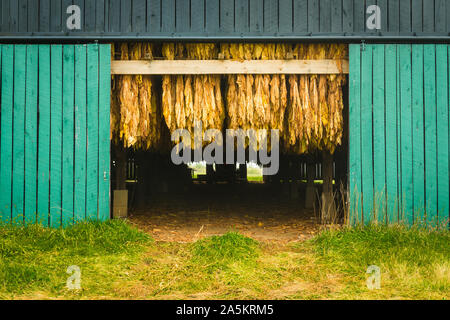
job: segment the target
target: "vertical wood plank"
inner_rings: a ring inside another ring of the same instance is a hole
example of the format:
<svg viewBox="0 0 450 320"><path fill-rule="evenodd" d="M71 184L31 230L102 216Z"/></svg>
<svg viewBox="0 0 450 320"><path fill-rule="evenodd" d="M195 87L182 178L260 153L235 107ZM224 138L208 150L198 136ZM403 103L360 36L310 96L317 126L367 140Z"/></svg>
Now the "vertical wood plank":
<svg viewBox="0 0 450 320"><path fill-rule="evenodd" d="M50 30L50 0L41 0L39 3L40 7L39 8L39 31L42 32L49 32Z"/></svg>
<svg viewBox="0 0 450 320"><path fill-rule="evenodd" d="M264 31L268 33L274 33L278 32L278 1L276 0L265 0L264 3Z"/></svg>
<svg viewBox="0 0 450 320"><path fill-rule="evenodd" d="M175 28L175 0L162 0L161 5L161 9L162 17L161 15L162 23L162 27L161 31L164 32L174 32Z"/></svg>
<svg viewBox="0 0 450 320"><path fill-rule="evenodd" d="M161 28L161 14L160 16L161 10L161 1L164 1L162 0L147 0L147 32L159 32Z"/></svg>
<svg viewBox="0 0 450 320"><path fill-rule="evenodd" d="M360 126L361 118L361 53L360 45L355 44L351 44L349 48L349 56L350 66L349 79L349 136L349 168L350 210L350 222L354 224L361 222L362 215L361 192L361 130Z"/></svg>
<svg viewBox="0 0 450 320"><path fill-rule="evenodd" d="M423 0L412 0L412 15L411 13L412 31L415 32L421 32L423 31L423 27L422 23L423 19Z"/></svg>
<svg viewBox="0 0 450 320"><path fill-rule="evenodd" d="M191 10L190 12L191 16L190 21L191 19L191 30L194 32L201 32L204 30L204 26L205 24L203 12L204 12L204 6L205 2L201 0L192 0L191 3ZM211 22L208 16L206 16L206 19L210 24ZM208 4L210 2L207 2L207 6Z"/></svg>
<svg viewBox="0 0 450 320"><path fill-rule="evenodd" d="M132 28L132 24L131 15L132 15L131 6L132 2L128 0L121 0L120 7L120 31L123 33L131 32Z"/></svg>
<svg viewBox="0 0 450 320"><path fill-rule="evenodd" d="M27 0L17 0L15 1L18 6L18 32L27 32L28 20Z"/></svg>
<svg viewBox="0 0 450 320"><path fill-rule="evenodd" d="M372 115L373 104L372 97L372 63L373 59L372 54L373 45L369 45L362 51L361 58L361 111L361 140L363 141L361 150L362 156L362 186L363 214L364 224L374 219L373 215L374 203L373 178L373 163L372 120L373 122Z"/></svg>
<svg viewBox="0 0 450 320"><path fill-rule="evenodd" d="M37 222L44 226L48 226L49 208L50 164L50 104L50 77L51 73L50 62L50 45L39 45L39 134L38 157L38 169L37 188L38 192L37 205Z"/></svg>
<svg viewBox="0 0 450 320"><path fill-rule="evenodd" d="M9 9L10 9L9 14L9 31L12 32L18 32L19 28L19 2L16 0L10 0Z"/></svg>
<svg viewBox="0 0 450 320"><path fill-rule="evenodd" d="M101 45L99 48L99 112L98 116L101 121L99 121L99 203L98 207L99 207L98 215L100 221L105 221L109 219L110 215L110 119L110 96L111 78L110 55L111 49L110 45Z"/></svg>
<svg viewBox="0 0 450 320"><path fill-rule="evenodd" d="M411 18L412 14L411 10L412 10L410 1L401 1L399 4L399 31L402 32L411 32L411 22L412 24Z"/></svg>
<svg viewBox="0 0 450 320"><path fill-rule="evenodd" d="M437 222L442 223L448 221L449 215L449 145L449 114L448 110L449 106L448 85L448 45L444 44L436 45L436 78L437 116L437 187L438 196L437 203Z"/></svg>
<svg viewBox="0 0 450 320"><path fill-rule="evenodd" d="M377 4L380 8L381 14L381 32L387 32L388 30L388 1L390 0L376 0Z"/></svg>
<svg viewBox="0 0 450 320"><path fill-rule="evenodd" d="M308 13L307 9L308 1L306 0L294 0L294 33L306 33L308 30Z"/></svg>
<svg viewBox="0 0 450 320"><path fill-rule="evenodd" d="M62 219L61 212L62 207L61 200L61 194L62 186L61 182L62 166L62 87L63 64L62 51L62 45L52 45L51 48L51 149L50 180L50 227L60 227Z"/></svg>
<svg viewBox="0 0 450 320"><path fill-rule="evenodd" d="M220 30L220 4L219 6L220 1L218 0L208 0L210 1L206 1L206 9L205 7L206 13L206 19L205 23L207 31L214 34ZM194 20L198 20L203 23L202 18L203 17L196 17ZM192 7L193 1L191 0L191 17L192 17L193 16ZM191 18L191 24L192 26L193 22L193 19ZM198 12L204 12L200 10L199 10ZM203 24L201 27L203 28Z"/></svg>
<svg viewBox="0 0 450 320"><path fill-rule="evenodd" d="M437 149L436 140L437 136L436 127L437 118L436 109L436 46L431 44L429 45L424 45L424 90L425 112L424 120L425 124L425 196L426 194L425 205L426 219L428 223L432 223L436 217L437 213L437 167Z"/></svg>
<svg viewBox="0 0 450 320"><path fill-rule="evenodd" d="M283 1L279 1L279 32L282 33L292 33L293 29L293 13L292 15L293 0L285 0Z"/></svg>
<svg viewBox="0 0 450 320"><path fill-rule="evenodd" d="M400 93L401 89L400 78L400 45L397 45L397 71L396 69L397 75L396 77L397 81L397 128L397 153L398 185L398 220L402 219L403 208L402 207L402 177L401 168L402 170L401 162L402 158L401 157L401 127L402 123L401 118L401 106Z"/></svg>
<svg viewBox="0 0 450 320"><path fill-rule="evenodd" d="M119 32L121 31L120 26L120 20L121 10L118 8L121 8L121 1L119 0L109 0L109 10L108 8L109 18L108 20L109 24L109 31L112 32Z"/></svg>
<svg viewBox="0 0 450 320"><path fill-rule="evenodd" d="M75 133L74 168L74 223L86 220L86 148L87 144L86 133L87 129L86 122L86 95L87 91L86 64L86 45L76 45L75 48L75 127Z"/></svg>
<svg viewBox="0 0 450 320"><path fill-rule="evenodd" d="M190 0L176 0L175 8L176 30L177 33L184 33L190 30ZM196 12L197 17L198 16L203 16L203 11L201 12Z"/></svg>
<svg viewBox="0 0 450 320"><path fill-rule="evenodd" d="M24 220L25 224L36 223L36 210L37 198L36 200L37 188L36 178L37 172L37 145L38 141L37 122L38 74L38 45L27 45L26 66L26 95L25 132L25 173L24 216L25 214Z"/></svg>
<svg viewBox="0 0 450 320"><path fill-rule="evenodd" d="M62 168L62 223L64 227L73 223L74 215L74 131L74 45L64 45L63 50L63 110L63 121Z"/></svg>
<svg viewBox="0 0 450 320"><path fill-rule="evenodd" d="M414 207L413 202L413 158L412 123L412 94L411 90L412 82L411 56L412 54L411 45L399 45L400 63L400 79L401 123L401 181L402 193L401 191L402 208L401 217L403 222L412 225L414 219L413 214Z"/></svg>
<svg viewBox="0 0 450 320"><path fill-rule="evenodd" d="M447 15L446 9L446 5L448 6L449 4L447 0L435 0L435 32L446 32L447 28L446 27L446 13Z"/></svg>
<svg viewBox="0 0 450 320"><path fill-rule="evenodd" d="M224 33L229 33L227 34L234 32L234 1L220 1L220 11L221 31Z"/></svg>
<svg viewBox="0 0 450 320"><path fill-rule="evenodd" d="M61 0L51 0L50 15L50 30L55 31L60 31L62 30L62 26L61 9L62 11L61 4Z"/></svg>
<svg viewBox="0 0 450 320"><path fill-rule="evenodd" d="M105 12L107 8L105 5L105 0L96 0L95 3L96 6L95 11L95 31L98 32L106 32L108 28L105 28L107 19L106 19L108 15Z"/></svg>
<svg viewBox="0 0 450 320"><path fill-rule="evenodd" d="M260 32L263 30L264 16L264 0L249 0L250 2L250 32Z"/></svg>
<svg viewBox="0 0 450 320"><path fill-rule="evenodd" d="M398 149L397 144L397 49L396 45L385 45L385 59L386 63L385 70L385 84L386 106L386 183L387 205L387 211L388 223L396 223L398 220L398 211L399 207L398 198L398 176L397 153Z"/></svg>
<svg viewBox="0 0 450 320"><path fill-rule="evenodd" d="M307 8L308 14L308 31L312 33L316 33L320 31L320 27L319 22L320 24L320 19L319 2L315 0L308 0L308 10Z"/></svg>
<svg viewBox="0 0 450 320"><path fill-rule="evenodd" d="M249 19L248 21L249 14L248 10L249 6L248 1L250 0L241 0L236 2L235 3L235 32L241 33L245 33L249 31Z"/></svg>
<svg viewBox="0 0 450 320"><path fill-rule="evenodd" d="M374 212L378 213L379 220L386 220L386 156L385 117L385 48L383 44L373 46L373 135L374 151L373 149L374 161L374 189L375 205Z"/></svg>
<svg viewBox="0 0 450 320"><path fill-rule="evenodd" d="M98 204L98 145L99 141L98 132L99 124L98 115L99 107L98 102L99 75L98 65L99 53L99 49L97 44L87 45L87 158L86 173L87 177L86 186L86 216L87 220L97 220Z"/></svg>
<svg viewBox="0 0 450 320"><path fill-rule="evenodd" d="M423 16L422 20L423 26L423 31L426 32L434 32L435 28L435 11L434 0L430 1L431 0L425 0L427 1L423 1Z"/></svg>
<svg viewBox="0 0 450 320"><path fill-rule="evenodd" d="M13 118L13 163L12 198L12 219L13 223L22 224L24 215L24 142L25 112L26 64L26 45L15 45L14 56L14 95Z"/></svg>
<svg viewBox="0 0 450 320"><path fill-rule="evenodd" d="M331 24L332 20L331 9L331 0L321 0L319 3L319 12L320 16L319 20L319 26L320 32L328 33L331 32Z"/></svg>
<svg viewBox="0 0 450 320"><path fill-rule="evenodd" d="M366 26L365 19L361 17L365 17L365 12L366 10L365 5L365 1L358 0L354 0L353 4L354 8L353 7L354 13L353 19L354 21L354 32L356 32L360 33L365 31Z"/></svg>
<svg viewBox="0 0 450 320"><path fill-rule="evenodd" d="M331 0L331 32L336 33L341 33L342 31L342 1Z"/></svg>
<svg viewBox="0 0 450 320"><path fill-rule="evenodd" d="M424 86L423 82L424 78L423 51L423 45L416 45L412 45L412 74L414 75L412 79L412 117L413 159L413 204L414 220L418 222L424 221L425 213L425 184L424 165L425 161L424 156L424 105L423 90Z"/></svg>
<svg viewBox="0 0 450 320"><path fill-rule="evenodd" d="M343 10L342 14L343 22L343 31L347 33L351 33L354 29L353 20L354 13L353 15L353 0L342 0L342 6Z"/></svg>
<svg viewBox="0 0 450 320"><path fill-rule="evenodd" d="M0 218L2 222L9 223L11 219L12 171L12 167L13 123L13 93L14 81L13 77L14 73L14 45L0 45L2 66L1 73L2 77L1 80L2 84L1 89L1 112L0 159Z"/></svg>
<svg viewBox="0 0 450 320"><path fill-rule="evenodd" d="M29 32L35 32L40 29L39 28L39 22L40 14L39 9L40 11L40 5L39 1L32 0L28 0L27 5L27 17L28 15L27 30ZM39 11L39 16L38 14Z"/></svg>
<svg viewBox="0 0 450 320"><path fill-rule="evenodd" d="M1 3L1 20L2 18L1 28L2 32L10 32L10 1L8 0L2 0Z"/></svg>
<svg viewBox="0 0 450 320"><path fill-rule="evenodd" d="M388 3L388 10L389 28L389 32L399 32L400 30L400 13L399 0L389 0Z"/></svg>
<svg viewBox="0 0 450 320"><path fill-rule="evenodd" d="M146 28L146 0L133 0L132 3L132 32L145 32ZM187 17L187 15L188 10L185 14Z"/></svg>
<svg viewBox="0 0 450 320"><path fill-rule="evenodd" d="M83 10L84 12L84 23L82 20L82 25L84 25L84 31L91 32L95 31L96 29L96 8L97 4L95 3L98 1L85 1ZM75 1L74 4L78 4Z"/></svg>

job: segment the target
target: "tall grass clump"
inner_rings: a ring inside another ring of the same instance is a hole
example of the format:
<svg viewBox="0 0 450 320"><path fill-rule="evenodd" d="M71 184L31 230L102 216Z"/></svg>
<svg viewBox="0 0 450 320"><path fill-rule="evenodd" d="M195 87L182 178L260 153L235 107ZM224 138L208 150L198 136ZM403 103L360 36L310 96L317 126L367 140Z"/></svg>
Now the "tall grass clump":
<svg viewBox="0 0 450 320"><path fill-rule="evenodd" d="M366 271L369 266L374 265L380 267L382 285L394 291L410 293L410 297L421 296L436 296L439 292L442 298L447 298L450 291L450 232L446 230L433 230L417 227L409 227L398 225L373 225L348 228L338 231L325 231L311 241L316 254L322 263L335 272L344 273L357 279L363 280L367 276Z"/></svg>
<svg viewBox="0 0 450 320"><path fill-rule="evenodd" d="M235 232L229 232L221 236L214 236L199 240L194 243L192 249L193 254L192 259L194 263L201 265L209 270L216 269L225 269L234 263L253 263L260 254L259 245L257 241Z"/></svg>
<svg viewBox="0 0 450 320"><path fill-rule="evenodd" d="M346 228L338 231L334 230L324 231L312 240L316 253L320 256L334 262L338 265L344 266L350 271L358 270L362 267L373 264L394 263L406 263L413 266L422 267L426 266L434 262L439 262L450 261L450 233L447 231L433 231L417 228L410 228L398 225L389 226L372 224L367 226L360 226L352 228Z"/></svg>
<svg viewBox="0 0 450 320"><path fill-rule="evenodd" d="M139 231L126 222L118 220L111 220L104 222L87 222L64 228L46 228L40 225L17 226L5 225L0 226L0 292L20 293L28 289L46 288L51 291L58 291L65 287L65 280L68 276L66 272L67 267L71 265L77 265L82 268L84 277L87 273L92 272L91 282L99 283L107 277L107 273L97 271L104 266L109 265L112 271L117 266L116 262L121 263L120 256L127 255L131 258L138 255L147 244L151 243L152 239L146 234Z"/></svg>
<svg viewBox="0 0 450 320"><path fill-rule="evenodd" d="M151 240L147 234L143 233L132 227L126 222L119 220L109 220L105 222L85 222L68 227L64 229L60 228L55 229L42 227L41 225L15 226L6 225L0 226L0 257L5 258L27 253L29 251L38 251L42 252L57 251L60 253L65 252L78 255L94 255L119 253L128 249L132 249Z"/></svg>

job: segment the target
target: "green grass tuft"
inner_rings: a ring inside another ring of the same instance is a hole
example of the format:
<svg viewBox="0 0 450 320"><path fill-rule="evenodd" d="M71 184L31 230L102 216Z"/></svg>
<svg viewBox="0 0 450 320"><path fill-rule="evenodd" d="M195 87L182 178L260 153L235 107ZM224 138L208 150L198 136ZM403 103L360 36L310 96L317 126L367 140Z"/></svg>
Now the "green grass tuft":
<svg viewBox="0 0 450 320"><path fill-rule="evenodd" d="M193 244L193 261L198 264L202 264L209 269L213 269L220 268L224 269L236 262L252 262L259 256L259 245L257 241L235 232L229 232L221 236L213 236L198 241Z"/></svg>
<svg viewBox="0 0 450 320"><path fill-rule="evenodd" d="M417 294L435 290L448 293L450 289L450 235L449 231L429 230L418 228L412 228L396 225L390 226L371 225L364 227L347 228L339 231L325 231L309 242L313 245L314 251L322 262L333 270L361 280L368 276L364 273L368 266L375 265L380 268L384 284L394 288L407 287L411 293Z"/></svg>
<svg viewBox="0 0 450 320"><path fill-rule="evenodd" d="M77 265L85 267L86 271L94 270L98 262L111 261L123 254L133 255L138 253L144 246L150 244L152 240L148 235L139 231L124 221L111 220L104 222L88 222L75 225L64 229L60 228L56 229L46 228L39 225L19 226L4 225L0 227L0 288L7 292L19 293L28 288L37 288L44 286L50 289L64 288L65 280L68 276L65 271L69 265Z"/></svg>

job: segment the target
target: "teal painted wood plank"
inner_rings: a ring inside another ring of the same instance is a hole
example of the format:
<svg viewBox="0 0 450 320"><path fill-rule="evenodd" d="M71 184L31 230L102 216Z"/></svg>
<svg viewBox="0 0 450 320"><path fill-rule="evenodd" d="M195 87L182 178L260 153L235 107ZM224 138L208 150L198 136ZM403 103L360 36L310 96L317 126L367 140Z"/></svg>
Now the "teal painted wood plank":
<svg viewBox="0 0 450 320"><path fill-rule="evenodd" d="M450 65L450 46L448 46L448 62ZM449 211L448 220L448 226L450 229L450 213ZM449 153L450 151L450 127L449 128L449 132L448 130L449 136ZM450 4L448 7L448 16L450 16ZM450 171L450 156L448 160L449 169ZM448 109L449 117L450 117L450 101L449 103L449 111ZM450 68L449 71L449 75L448 73L449 79L450 82ZM450 90L448 94L449 99L450 97ZM449 20L449 25L450 23L450 18ZM450 89L450 84L449 86L449 91ZM449 120L450 123L450 121L450 118ZM450 124L449 122L449 125L450 126ZM449 206L450 207L450 203ZM450 208L449 209L450 212ZM449 200L450 202L450 199Z"/></svg>
<svg viewBox="0 0 450 320"><path fill-rule="evenodd" d="M86 121L86 94L87 90L86 65L86 55L87 45L76 45L75 48L75 163L74 161L75 169L74 202L74 218L75 222L84 221L86 218L86 149L87 145L86 132L87 128Z"/></svg>
<svg viewBox="0 0 450 320"><path fill-rule="evenodd" d="M373 152L372 111L372 63L373 59L372 54L373 45L368 45L361 53L361 127L361 135L362 147L361 151L362 169L362 183L363 217L364 223L367 223L375 218L373 215L374 204L373 175Z"/></svg>
<svg viewBox="0 0 450 320"><path fill-rule="evenodd" d="M373 128L374 180L374 194L375 204L374 211L377 215L380 221L386 221L386 160L385 113L385 46L381 44L373 47Z"/></svg>
<svg viewBox="0 0 450 320"><path fill-rule="evenodd" d="M13 163L12 198L12 220L14 224L23 224L24 210L24 180L25 126L25 104L26 76L26 45L15 45L14 52L14 94L13 117Z"/></svg>
<svg viewBox="0 0 450 320"><path fill-rule="evenodd" d="M401 218L403 210L402 207L402 178L401 167L402 169L401 162L401 127L402 123L401 118L401 105L400 96L401 96L400 92L401 88L400 79L400 45L397 45L397 74L396 78L397 82L397 92L396 96L397 100L397 165L398 175L397 173L398 181L398 216L399 222Z"/></svg>
<svg viewBox="0 0 450 320"><path fill-rule="evenodd" d="M1 59L2 63L1 76L2 87L1 88L1 100L0 147L0 220L8 224L11 220L11 205L12 183L12 157L13 131L12 127L13 121L13 99L14 51L14 45L0 45L1 51Z"/></svg>
<svg viewBox="0 0 450 320"><path fill-rule="evenodd" d="M413 223L413 160L412 125L412 94L411 90L412 74L411 60L412 52L411 45L399 45L400 67L400 84L401 118L401 189L402 210L401 215L402 221L410 225Z"/></svg>
<svg viewBox="0 0 450 320"><path fill-rule="evenodd" d="M62 168L62 223L64 227L73 223L74 215L74 131L74 59L74 45L64 45L63 50L63 121Z"/></svg>
<svg viewBox="0 0 450 320"><path fill-rule="evenodd" d="M38 157L37 198L37 222L45 226L48 226L49 215L50 161L50 89L50 76L51 72L50 65L50 45L39 45L39 134Z"/></svg>
<svg viewBox="0 0 450 320"><path fill-rule="evenodd" d="M425 196L426 220L430 223L434 222L437 215L437 169L436 120L437 122L436 113L436 56L435 45L424 45L424 90L425 112L424 120L425 124Z"/></svg>
<svg viewBox="0 0 450 320"><path fill-rule="evenodd" d="M385 45L385 59L386 63L385 70L385 84L386 106L386 183L387 205L387 211L388 223L394 223L398 221L398 179L397 150L397 51L397 45Z"/></svg>
<svg viewBox="0 0 450 320"><path fill-rule="evenodd" d="M24 210L25 218L24 220L25 224L36 223L36 207L37 201L36 197L37 191L37 144L38 140L37 123L37 115L38 111L37 107L38 99L38 46L34 45L27 45L26 68L26 103L25 126L25 199Z"/></svg>
<svg viewBox="0 0 450 320"><path fill-rule="evenodd" d="M100 45L99 50L99 119L103 119L99 123L99 206L98 204L99 210L98 212L99 220L104 221L110 218L110 103L111 75L110 56L111 48L109 44L107 45Z"/></svg>
<svg viewBox="0 0 450 320"><path fill-rule="evenodd" d="M87 170L87 203L86 216L88 220L97 220L98 218L97 211L98 213L98 126L99 122L98 117L98 93L99 83L98 70L99 52L98 45L87 45Z"/></svg>
<svg viewBox="0 0 450 320"><path fill-rule="evenodd" d="M350 206L350 222L353 224L361 222L362 216L361 191L361 132L360 128L361 114L361 56L360 45L351 44L349 48L350 73L349 74L349 146L349 170Z"/></svg>
<svg viewBox="0 0 450 320"><path fill-rule="evenodd" d="M448 46L448 62L450 65L450 46ZM450 229L450 213L449 211L448 220L448 226ZM448 132L449 134L449 153L450 151L450 127ZM448 11L449 15L447 16L450 16L450 4L448 7ZM450 156L448 160L449 170L450 168ZM449 108L448 113L449 111L449 118L450 116L450 101L449 104ZM449 70L449 82L450 80L450 68ZM450 90L449 92L449 98L450 96ZM449 20L449 25L450 23L450 18ZM450 89L450 84L449 86L449 91ZM450 207L449 209L450 212ZM450 206L450 204L448 205ZM450 119L449 120L450 122ZM449 124L450 126L450 123ZM449 200L450 202L450 199Z"/></svg>
<svg viewBox="0 0 450 320"><path fill-rule="evenodd" d="M50 177L50 226L55 227L59 227L61 224L61 211L62 207L61 200L61 193L62 187L61 183L62 165L62 76L63 72L62 68L63 64L62 53L62 45L52 45L51 48L51 154Z"/></svg>
<svg viewBox="0 0 450 320"><path fill-rule="evenodd" d="M412 81L412 121L413 171L413 203L414 221L423 221L425 210L425 183L424 166L425 162L424 155L424 119L423 115L424 111L423 90L424 69L423 62L423 45L412 45L412 72L413 76Z"/></svg>
<svg viewBox="0 0 450 320"><path fill-rule="evenodd" d="M438 223L448 222L449 214L449 133L449 117L448 74L448 45L444 44L436 45L436 77L437 85L436 89L437 105L437 163L437 190L438 194L437 205L437 213Z"/></svg>

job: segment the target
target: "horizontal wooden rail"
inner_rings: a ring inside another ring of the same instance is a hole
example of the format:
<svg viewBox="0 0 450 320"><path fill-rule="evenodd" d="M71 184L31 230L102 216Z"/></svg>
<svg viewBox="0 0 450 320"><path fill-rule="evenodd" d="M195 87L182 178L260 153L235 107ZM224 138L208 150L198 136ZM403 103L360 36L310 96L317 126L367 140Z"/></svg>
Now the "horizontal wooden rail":
<svg viewBox="0 0 450 320"><path fill-rule="evenodd" d="M342 74L349 74L349 65L348 60L342 60L338 61L334 60L246 60L242 61L228 60L113 60L111 64L111 74L125 74L132 75L136 74L147 75L166 75L189 74Z"/></svg>

